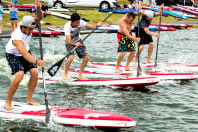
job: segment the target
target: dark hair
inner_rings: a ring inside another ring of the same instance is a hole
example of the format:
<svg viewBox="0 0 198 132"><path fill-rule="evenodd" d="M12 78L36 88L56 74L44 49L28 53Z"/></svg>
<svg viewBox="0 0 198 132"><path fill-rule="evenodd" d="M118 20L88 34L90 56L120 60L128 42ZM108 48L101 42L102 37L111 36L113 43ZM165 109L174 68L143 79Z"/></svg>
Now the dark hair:
<svg viewBox="0 0 198 132"><path fill-rule="evenodd" d="M129 12L127 15L128 18L133 17L133 19L134 19L136 15L132 12Z"/></svg>
<svg viewBox="0 0 198 132"><path fill-rule="evenodd" d="M80 17L78 13L73 13L71 16L71 20L72 22L80 20Z"/></svg>

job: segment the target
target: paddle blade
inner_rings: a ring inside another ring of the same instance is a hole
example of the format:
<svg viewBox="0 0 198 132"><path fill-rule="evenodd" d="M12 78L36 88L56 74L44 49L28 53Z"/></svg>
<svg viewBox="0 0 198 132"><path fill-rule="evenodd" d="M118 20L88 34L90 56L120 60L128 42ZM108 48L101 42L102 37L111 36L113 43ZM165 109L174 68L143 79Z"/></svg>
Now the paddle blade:
<svg viewBox="0 0 198 132"><path fill-rule="evenodd" d="M65 58L65 57L53 65L47 70L49 71L47 71L50 76L54 76L57 72L62 64Z"/></svg>

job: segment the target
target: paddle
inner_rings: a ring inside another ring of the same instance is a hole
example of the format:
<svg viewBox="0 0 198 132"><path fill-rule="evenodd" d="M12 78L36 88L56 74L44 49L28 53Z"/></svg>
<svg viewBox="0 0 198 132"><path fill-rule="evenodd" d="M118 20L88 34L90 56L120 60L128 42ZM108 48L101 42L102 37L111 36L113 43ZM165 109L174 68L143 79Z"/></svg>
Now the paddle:
<svg viewBox="0 0 198 132"><path fill-rule="evenodd" d="M138 44L138 54L137 52L138 56L138 60L137 71L137 76L138 78L141 73L140 60L139 53L139 49L140 41ZM140 36L140 32L139 34L140 30L139 32L140 28L140 9L138 9L138 37ZM140 0L138 2L138 6L140 6Z"/></svg>
<svg viewBox="0 0 198 132"><path fill-rule="evenodd" d="M45 83L44 68L42 68L42 73L43 83L44 93L45 99L46 111L46 115L45 122L48 123L49 123L50 116L50 112L48 104L47 94L46 89ZM43 50L42 45L41 30L41 26L40 23L41 17L40 6L38 6L37 9L38 25L39 34L39 38L40 50L41 60L43 60L43 51L42 48Z"/></svg>
<svg viewBox="0 0 198 132"><path fill-rule="evenodd" d="M53 65L48 69L48 72L50 76L54 76L57 72L65 59L67 57L78 47L76 45L71 51L67 53L67 55ZM87 36L85 36L81 42L82 43L95 31L98 27L96 24L96 28L91 31ZM110 12L110 14L101 22L105 22L113 13L114 12Z"/></svg>
<svg viewBox="0 0 198 132"><path fill-rule="evenodd" d="M158 48L159 42L159 38L158 36L157 41L156 54L155 63L154 68L157 67L157 59L158 55L157 57L158 53ZM161 9L160 16L159 27L158 34L160 34L161 20L161 18L163 11L162 7Z"/></svg>

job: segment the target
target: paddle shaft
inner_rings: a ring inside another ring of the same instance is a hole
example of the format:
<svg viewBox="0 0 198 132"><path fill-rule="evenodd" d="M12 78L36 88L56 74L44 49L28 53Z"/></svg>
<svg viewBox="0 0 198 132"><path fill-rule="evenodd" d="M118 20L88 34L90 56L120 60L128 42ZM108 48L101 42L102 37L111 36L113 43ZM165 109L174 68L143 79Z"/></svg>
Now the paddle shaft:
<svg viewBox="0 0 198 132"><path fill-rule="evenodd" d="M138 49L137 56L138 54L138 59L137 72L137 76L138 78L141 72L140 61L139 49L140 43L139 41L138 43L138 47L137 51ZM140 9L138 9L138 38L140 35ZM138 2L138 6L140 6L140 0Z"/></svg>
<svg viewBox="0 0 198 132"><path fill-rule="evenodd" d="M48 104L47 94L45 82L44 69L43 67L42 70L42 75L43 81L44 95L45 99L46 111L46 115L45 122L48 123L49 123L50 116L50 112ZM40 51L41 60L43 60L43 53L42 42L41 31L41 27L40 22L41 18L40 14L41 16L40 8L38 5L37 10L38 23L39 37Z"/></svg>
<svg viewBox="0 0 198 132"><path fill-rule="evenodd" d="M65 59L67 57L73 52L74 52L74 50L79 46L75 46L70 52L68 52L66 56L53 65L48 69L48 73L52 76L54 76L57 72ZM89 34L84 37L82 41L81 39L81 43L82 43L95 31L98 27L98 25L96 25L96 28L92 30ZM113 13L112 11L102 22L105 22Z"/></svg>
<svg viewBox="0 0 198 132"><path fill-rule="evenodd" d="M157 62L158 52L159 40L159 36L157 39L157 43L156 52L155 63L154 67L157 67ZM162 7L161 9L160 15L159 28L158 26L159 30L158 28L158 34L160 34L161 20L162 15L163 11Z"/></svg>

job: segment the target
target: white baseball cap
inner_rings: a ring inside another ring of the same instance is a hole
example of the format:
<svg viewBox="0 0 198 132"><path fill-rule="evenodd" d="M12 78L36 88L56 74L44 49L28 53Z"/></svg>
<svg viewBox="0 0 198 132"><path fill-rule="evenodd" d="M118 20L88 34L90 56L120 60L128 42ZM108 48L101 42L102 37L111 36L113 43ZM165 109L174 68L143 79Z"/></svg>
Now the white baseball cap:
<svg viewBox="0 0 198 132"><path fill-rule="evenodd" d="M154 12L149 10L146 10L144 13L147 17L152 19L154 16Z"/></svg>
<svg viewBox="0 0 198 132"><path fill-rule="evenodd" d="M31 16L24 16L22 20L22 24L21 25L23 26L30 27L34 28L36 26L35 19Z"/></svg>

